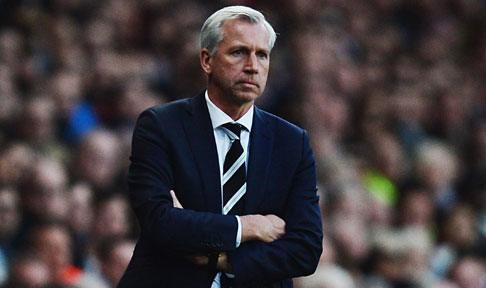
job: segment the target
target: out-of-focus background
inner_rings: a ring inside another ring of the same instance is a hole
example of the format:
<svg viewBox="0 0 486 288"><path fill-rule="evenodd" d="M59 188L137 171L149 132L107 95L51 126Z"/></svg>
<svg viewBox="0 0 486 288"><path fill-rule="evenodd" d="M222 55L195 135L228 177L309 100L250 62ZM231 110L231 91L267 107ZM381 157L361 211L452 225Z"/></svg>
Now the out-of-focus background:
<svg viewBox="0 0 486 288"><path fill-rule="evenodd" d="M123 272L132 253L138 229L127 199L126 176L132 131L137 115L150 106L197 94L203 90L205 81L198 62L198 35L205 18L224 5L245 4L263 11L279 34L271 59L271 70L266 92L259 102L260 106L307 129L313 142L319 176L318 181L325 235L320 265L313 276L293 281L298 288L407 287L486 288L486 85L486 2L482 0L332 0L238 1L130 0L0 0L0 283L8 287L113 287Z"/></svg>

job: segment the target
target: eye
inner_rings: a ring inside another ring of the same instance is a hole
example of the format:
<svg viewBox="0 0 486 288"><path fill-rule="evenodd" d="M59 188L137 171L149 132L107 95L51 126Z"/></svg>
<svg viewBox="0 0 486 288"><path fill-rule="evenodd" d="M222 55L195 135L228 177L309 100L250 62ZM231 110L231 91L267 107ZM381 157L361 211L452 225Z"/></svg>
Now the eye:
<svg viewBox="0 0 486 288"><path fill-rule="evenodd" d="M268 57L268 53L264 52L259 52L258 51L257 56L262 59L267 59Z"/></svg>
<svg viewBox="0 0 486 288"><path fill-rule="evenodd" d="M243 51L240 49L236 50L235 50L231 52L231 55L234 56L238 57L239 56L243 55Z"/></svg>

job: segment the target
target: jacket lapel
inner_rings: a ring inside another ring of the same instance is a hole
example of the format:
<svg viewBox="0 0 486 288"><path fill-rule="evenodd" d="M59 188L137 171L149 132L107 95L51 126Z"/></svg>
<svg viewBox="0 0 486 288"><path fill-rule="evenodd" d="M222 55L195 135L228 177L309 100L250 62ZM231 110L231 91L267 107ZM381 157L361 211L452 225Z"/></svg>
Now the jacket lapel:
<svg viewBox="0 0 486 288"><path fill-rule="evenodd" d="M189 117L184 117L184 126L192 152L196 161L196 164L200 173L203 185L204 195L206 207L209 212L217 213L221 213L221 184L217 151L214 136L213 129L205 101L204 94L200 94L192 99L188 108Z"/></svg>
<svg viewBox="0 0 486 288"><path fill-rule="evenodd" d="M246 214L250 214L257 213L259 204L264 198L265 187L271 156L273 144L273 134L269 128L262 111L255 107L252 129L250 137L250 155L248 171L246 197L244 210Z"/></svg>

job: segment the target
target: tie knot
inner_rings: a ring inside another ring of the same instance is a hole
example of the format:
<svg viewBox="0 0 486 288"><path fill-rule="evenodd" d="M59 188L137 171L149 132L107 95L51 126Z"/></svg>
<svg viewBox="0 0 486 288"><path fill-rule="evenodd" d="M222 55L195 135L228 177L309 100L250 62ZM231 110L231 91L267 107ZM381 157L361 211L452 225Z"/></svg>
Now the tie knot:
<svg viewBox="0 0 486 288"><path fill-rule="evenodd" d="M235 123L226 123L221 126L227 135L232 139L239 139L240 137L241 132L244 128L241 124Z"/></svg>

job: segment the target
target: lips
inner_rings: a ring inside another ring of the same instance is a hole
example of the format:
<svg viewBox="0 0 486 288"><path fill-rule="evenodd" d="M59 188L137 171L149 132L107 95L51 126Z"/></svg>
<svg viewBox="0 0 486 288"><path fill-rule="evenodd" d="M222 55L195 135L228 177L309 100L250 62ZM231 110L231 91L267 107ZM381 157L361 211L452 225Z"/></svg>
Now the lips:
<svg viewBox="0 0 486 288"><path fill-rule="evenodd" d="M252 81L248 81L244 80L245 81L240 81L237 83L242 84L250 85L254 86L259 87L258 83Z"/></svg>

